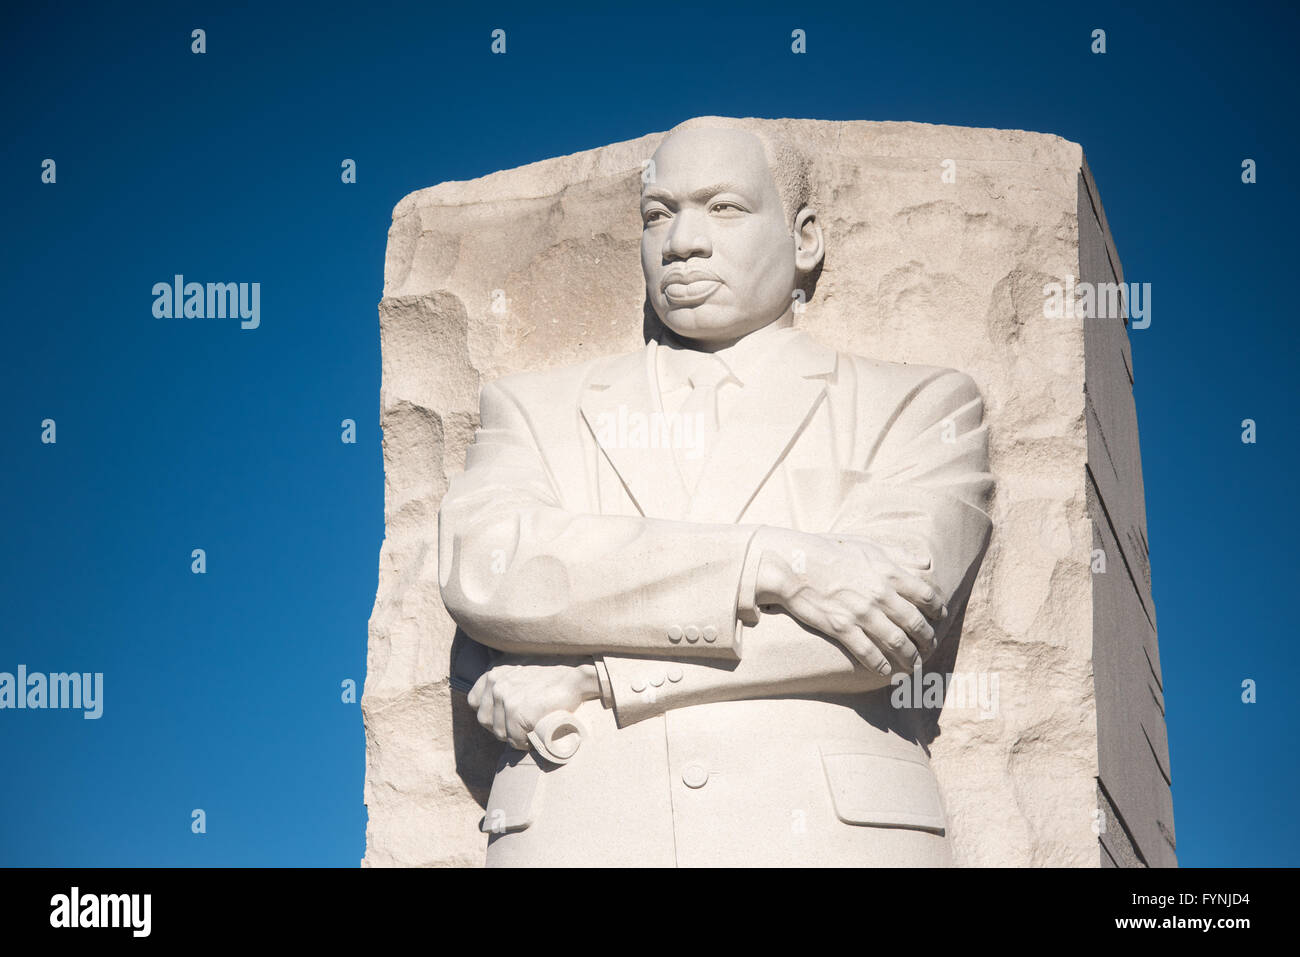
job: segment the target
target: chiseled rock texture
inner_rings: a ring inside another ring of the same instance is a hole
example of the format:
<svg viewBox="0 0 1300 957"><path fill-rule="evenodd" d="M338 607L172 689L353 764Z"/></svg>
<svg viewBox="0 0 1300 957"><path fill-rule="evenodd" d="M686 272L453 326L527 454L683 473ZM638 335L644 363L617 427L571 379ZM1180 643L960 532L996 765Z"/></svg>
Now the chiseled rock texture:
<svg viewBox="0 0 1300 957"><path fill-rule="evenodd" d="M1044 284L1072 276L1095 282L1123 280L1121 268L1080 146L1053 135L904 123L751 120L783 129L815 159L815 199L828 249L815 294L795 322L828 345L862 355L958 368L972 375L985 396L997 490L991 506L994 536L971 598L953 669L997 688L995 714L948 701L931 742L933 765L943 790L958 865L1175 865L1168 757L1149 570L1128 334L1123 319L1044 319ZM641 170L664 134L655 135L411 193L393 211L380 307L386 520L363 701L367 739L367 866L481 865L486 841L477 828L499 745L479 727L447 675L454 624L439 601L436 510L475 430L480 383L517 371L569 364L643 345L644 290L639 260ZM1094 548L1105 554L1106 572L1093 574Z"/></svg>

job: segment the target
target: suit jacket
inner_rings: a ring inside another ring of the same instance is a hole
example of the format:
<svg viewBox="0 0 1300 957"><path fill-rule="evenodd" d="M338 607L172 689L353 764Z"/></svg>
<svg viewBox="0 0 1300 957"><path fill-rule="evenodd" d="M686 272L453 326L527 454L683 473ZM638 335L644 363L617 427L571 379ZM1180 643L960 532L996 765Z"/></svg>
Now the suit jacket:
<svg viewBox="0 0 1300 957"><path fill-rule="evenodd" d="M835 352L797 332L745 387L744 403L723 422L694 494L688 494L663 435L637 430L662 410L655 376L657 347L559 369L510 376L482 388L479 431L438 515L441 594L448 610L469 637L509 655L595 656L605 696L578 709L589 733L574 761L538 775L516 751L503 758L486 821L489 864L676 865L941 865L950 861L941 798L925 752L904 715L890 707L888 680L859 664L843 648L782 613L754 609L750 540L761 525L870 537L912 564L949 602L948 624L957 618L989 539L987 437L981 397L971 378L954 370L877 361Z"/></svg>

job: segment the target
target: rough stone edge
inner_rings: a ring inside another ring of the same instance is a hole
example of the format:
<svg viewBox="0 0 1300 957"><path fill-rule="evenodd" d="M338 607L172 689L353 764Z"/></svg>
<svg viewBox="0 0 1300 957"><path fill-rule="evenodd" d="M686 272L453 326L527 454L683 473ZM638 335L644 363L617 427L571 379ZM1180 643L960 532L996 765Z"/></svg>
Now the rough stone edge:
<svg viewBox="0 0 1300 957"><path fill-rule="evenodd" d="M557 191L525 192L502 192L499 187L506 182L518 183L520 172L532 172L538 180L549 178L552 170L567 165L586 165L592 171L618 172L623 168L597 162L583 163L583 158L599 152L609 152L662 137L667 130L555 157L551 157L466 180L450 180L410 192L395 205L392 216L395 220L421 207L472 205L489 200L504 202L544 199ZM1003 149L1012 144L1029 143L1060 155L1060 162L1048 165L1063 169L1076 169L1083 161L1082 145L1051 133L913 122L854 120L821 120L810 118L725 117L709 114L691 119L740 120L747 123L833 123L841 127L852 126L873 127L883 138L886 134L926 130L928 135L941 135L949 131L986 134L989 145ZM953 159L1012 162L1043 165L1032 147L1020 155L969 155ZM884 149L877 156L905 156L910 154ZM470 194L451 202L449 194L466 192Z"/></svg>
<svg viewBox="0 0 1300 957"><path fill-rule="evenodd" d="M1098 753L1098 807L1102 812L1103 827L1098 839L1100 865L1114 867L1151 867L1105 788L1100 777L1100 753ZM1085 154L1080 147L1080 172L1091 208L1100 228L1106 253L1117 283L1125 282L1122 262L1101 200L1099 188L1092 173ZM1118 534L1110 517L1102 505L1100 519L1106 523L1114 536ZM1170 844L1173 866L1177 867L1176 845L1165 835ZM1131 355L1126 357L1130 364L1126 370L1131 384L1134 380ZM1099 505L1103 501L1094 479L1089 475ZM1127 340L1130 318L1124 314L1124 333ZM1095 522L1099 519L1090 512L1089 519ZM1154 607L1154 594L1149 602ZM1162 707L1161 718L1166 718ZM1163 836L1166 829L1160 827Z"/></svg>

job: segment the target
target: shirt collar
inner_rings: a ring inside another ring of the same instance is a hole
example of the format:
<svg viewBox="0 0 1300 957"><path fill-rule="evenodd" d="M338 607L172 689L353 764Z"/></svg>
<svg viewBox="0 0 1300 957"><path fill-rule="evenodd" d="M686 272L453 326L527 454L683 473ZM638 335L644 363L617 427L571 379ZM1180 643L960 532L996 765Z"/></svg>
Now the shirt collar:
<svg viewBox="0 0 1300 957"><path fill-rule="evenodd" d="M700 364L712 361L721 363L727 371L730 380L743 387L755 380L761 367L773 354L786 347L792 339L801 334L792 326L761 330L746 336L731 346L713 353L699 352L671 341L659 344L657 366L661 391L666 392L690 386L690 374Z"/></svg>

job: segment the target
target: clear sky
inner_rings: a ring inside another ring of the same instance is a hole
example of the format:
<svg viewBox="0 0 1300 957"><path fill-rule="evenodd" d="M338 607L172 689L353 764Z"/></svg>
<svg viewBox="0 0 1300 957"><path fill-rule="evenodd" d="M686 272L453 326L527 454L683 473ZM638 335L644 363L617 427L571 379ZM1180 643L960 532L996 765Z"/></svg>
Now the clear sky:
<svg viewBox="0 0 1300 957"><path fill-rule="evenodd" d="M410 190L659 131L695 114L916 121L1051 132L1084 144L1130 281L1152 283L1152 326L1132 334L1154 584L1167 701L1179 859L1185 865L1300 864L1295 811L1297 642L1290 623L1297 565L1295 361L1297 14L1279 5L1020 3L631 5L628 14L547 15L542 4L478 4L446 11L427 3L23 5L7 10L1 35L0 300L7 345L0 360L0 410L4 423L0 670L104 672L104 716L92 722L71 711L0 711L0 865L356 865L364 851L364 740L359 705L340 701L345 678L361 683L383 526L377 307L391 207ZM179 273L194 280L261 282L261 325L154 319L152 286ZM507 29L507 55L490 55L490 32ZM808 54L790 53L791 29L807 30ZM191 29L206 29L207 53L191 54ZM340 183L342 159L357 161L357 184ZM357 443L340 442L341 419L356 419ZM191 574L192 549L206 549L207 574ZM1090 53L1092 29L1106 29L1107 53ZM1242 419L1257 420L1258 443L1242 444ZM1257 681L1257 704L1241 703L1242 680ZM1244 158L1257 161L1258 183L1241 183ZM190 833L194 808L206 811L207 834ZM40 442L45 418L56 420L57 445ZM41 184L43 159L56 160L56 184Z"/></svg>

